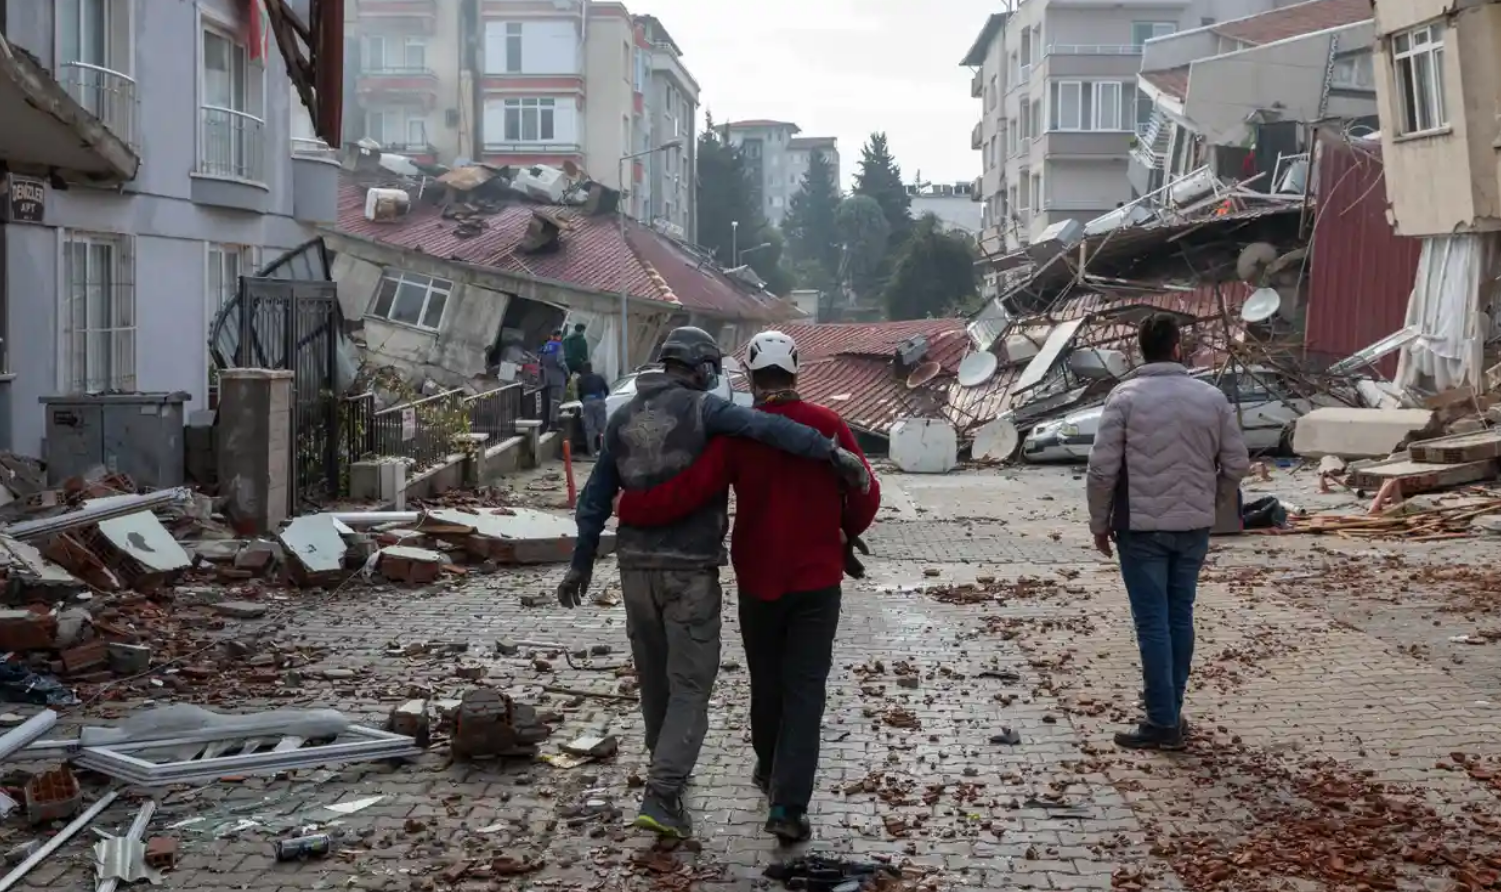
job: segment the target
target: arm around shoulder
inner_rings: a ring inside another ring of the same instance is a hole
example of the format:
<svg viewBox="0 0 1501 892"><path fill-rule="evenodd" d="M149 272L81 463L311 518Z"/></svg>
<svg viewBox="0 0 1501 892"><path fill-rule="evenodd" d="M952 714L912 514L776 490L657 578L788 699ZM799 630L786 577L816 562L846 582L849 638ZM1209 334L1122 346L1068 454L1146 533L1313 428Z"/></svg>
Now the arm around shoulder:
<svg viewBox="0 0 1501 892"><path fill-rule="evenodd" d="M819 431L775 414L741 406L712 394L706 394L703 403L703 418L707 432L712 436L734 436L752 439L793 455L820 461L828 461L834 446Z"/></svg>
<svg viewBox="0 0 1501 892"><path fill-rule="evenodd" d="M869 475L870 485L868 491L862 492L855 488L847 490L844 515L845 533L859 536L871 526L880 506L880 484L848 426L836 416L837 429L836 436L839 444L843 449L856 455L864 463Z"/></svg>

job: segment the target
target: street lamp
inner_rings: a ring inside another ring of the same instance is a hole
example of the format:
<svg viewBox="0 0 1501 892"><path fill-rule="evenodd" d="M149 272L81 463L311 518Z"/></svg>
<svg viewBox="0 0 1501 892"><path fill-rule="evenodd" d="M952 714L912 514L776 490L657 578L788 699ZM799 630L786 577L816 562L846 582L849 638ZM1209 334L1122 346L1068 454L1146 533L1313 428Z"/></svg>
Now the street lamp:
<svg viewBox="0 0 1501 892"><path fill-rule="evenodd" d="M734 265L738 268L741 264L742 258L753 253L767 248L772 247L773 242L765 242L737 252Z"/></svg>
<svg viewBox="0 0 1501 892"><path fill-rule="evenodd" d="M739 254L738 249L738 221L731 221L732 231L732 266L738 266L738 258Z"/></svg>
<svg viewBox="0 0 1501 892"><path fill-rule="evenodd" d="M624 376L628 370L628 297L626 280L623 276L620 288L620 375ZM620 158L618 164L619 184L622 200L627 195L626 186L626 162L669 149L681 147L684 141L678 137L659 145L643 151L625 155ZM626 211L624 207L617 207L617 213L619 232L622 244L626 244Z"/></svg>

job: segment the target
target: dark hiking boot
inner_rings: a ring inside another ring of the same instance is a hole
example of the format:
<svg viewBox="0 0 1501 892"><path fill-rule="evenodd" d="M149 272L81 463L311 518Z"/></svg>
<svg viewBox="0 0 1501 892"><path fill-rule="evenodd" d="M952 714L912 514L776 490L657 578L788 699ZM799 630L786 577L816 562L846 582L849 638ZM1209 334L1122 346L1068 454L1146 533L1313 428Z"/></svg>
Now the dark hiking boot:
<svg viewBox="0 0 1501 892"><path fill-rule="evenodd" d="M752 774L752 780L756 787L765 795L770 796L770 771L758 762Z"/></svg>
<svg viewBox="0 0 1501 892"><path fill-rule="evenodd" d="M1130 749L1174 751L1184 749L1185 745L1182 727L1163 728L1143 722L1131 731L1118 732L1114 736L1114 741L1117 746Z"/></svg>
<svg viewBox="0 0 1501 892"><path fill-rule="evenodd" d="M781 806L773 806L764 827L765 831L776 836L783 845L791 845L806 842L812 835L810 822L804 809Z"/></svg>
<svg viewBox="0 0 1501 892"><path fill-rule="evenodd" d="M641 808L633 826L639 829L652 831L663 837L686 839L692 836L692 827L690 818L680 796L663 794L648 790L644 797Z"/></svg>

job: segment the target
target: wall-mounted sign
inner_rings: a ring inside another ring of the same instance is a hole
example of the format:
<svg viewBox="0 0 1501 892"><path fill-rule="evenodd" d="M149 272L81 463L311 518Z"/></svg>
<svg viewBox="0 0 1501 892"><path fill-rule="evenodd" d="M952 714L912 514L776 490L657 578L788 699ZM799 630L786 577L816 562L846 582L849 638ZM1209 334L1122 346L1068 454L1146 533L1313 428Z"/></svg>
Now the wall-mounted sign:
<svg viewBox="0 0 1501 892"><path fill-rule="evenodd" d="M10 174L3 182L4 194L3 209L7 222L40 224L44 223L46 202L47 184L41 180Z"/></svg>

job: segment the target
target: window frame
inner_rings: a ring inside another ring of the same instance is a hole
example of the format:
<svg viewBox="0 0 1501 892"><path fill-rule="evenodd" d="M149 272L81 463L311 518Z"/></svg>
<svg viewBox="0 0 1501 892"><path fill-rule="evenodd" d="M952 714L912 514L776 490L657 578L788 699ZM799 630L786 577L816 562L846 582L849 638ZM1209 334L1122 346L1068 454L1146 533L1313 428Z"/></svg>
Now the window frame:
<svg viewBox="0 0 1501 892"><path fill-rule="evenodd" d="M383 271L372 296L365 316L391 324L412 328L431 333L440 332L447 305L451 300L456 283L451 280L411 272L387 266ZM395 318L403 286L422 289L422 299L416 314L416 321ZM428 319L435 295L442 297L434 319L430 325ZM388 284L392 285L388 298L384 293ZM381 311L382 300L388 301L385 310Z"/></svg>
<svg viewBox="0 0 1501 892"><path fill-rule="evenodd" d="M1052 82L1049 89L1049 129L1053 132L1084 132L1084 92L1087 81L1059 79ZM1064 119L1064 112L1066 108L1065 93L1068 88L1073 88L1076 94L1074 123L1070 126Z"/></svg>
<svg viewBox="0 0 1501 892"><path fill-rule="evenodd" d="M553 97L506 97L502 103L502 128L505 144L540 144L557 142L557 100ZM536 135L531 138L525 136L528 116L527 111L531 110ZM550 131L550 135L543 135L544 129ZM513 132L513 111L515 127Z"/></svg>
<svg viewBox="0 0 1501 892"><path fill-rule="evenodd" d="M1158 20L1144 20L1131 22L1131 29L1132 47L1142 47L1149 40L1177 33L1177 23ZM1149 32L1144 38L1139 39L1139 31L1145 27Z"/></svg>
<svg viewBox="0 0 1501 892"><path fill-rule="evenodd" d="M516 74L523 73L524 61L524 23L518 22L505 22L503 29L503 48L502 74Z"/></svg>
<svg viewBox="0 0 1501 892"><path fill-rule="evenodd" d="M80 230L61 230L59 241L59 320L60 354L57 369L58 387L66 394L135 391L138 383L137 355L139 320L136 285L134 238L127 234ZM82 286L82 329L76 327L79 296L74 278L73 246L84 246L84 276L88 278L94 249L106 249L109 280L101 290L87 283ZM95 374L91 337L103 335L106 350L101 360L107 367L102 379ZM105 325L96 327L91 320L95 313L91 303L106 292L110 295L99 310L110 318Z"/></svg>
<svg viewBox="0 0 1501 892"><path fill-rule="evenodd" d="M1391 35L1388 46L1399 118L1399 133L1405 137L1445 131L1449 125L1443 68L1445 53L1442 22L1435 21ZM1428 81L1423 104L1416 104L1420 60L1426 60L1428 67ZM1432 119L1424 121L1423 111Z"/></svg>
<svg viewBox="0 0 1501 892"><path fill-rule="evenodd" d="M1123 125L1123 111L1122 107L1124 91L1122 82L1109 80L1095 81L1093 85L1094 98L1093 109L1094 125L1093 130L1097 132L1121 132L1125 129ZM1113 87L1115 92L1113 107L1115 118L1114 126L1105 126L1103 111L1107 106L1104 100L1104 94L1109 87Z"/></svg>

